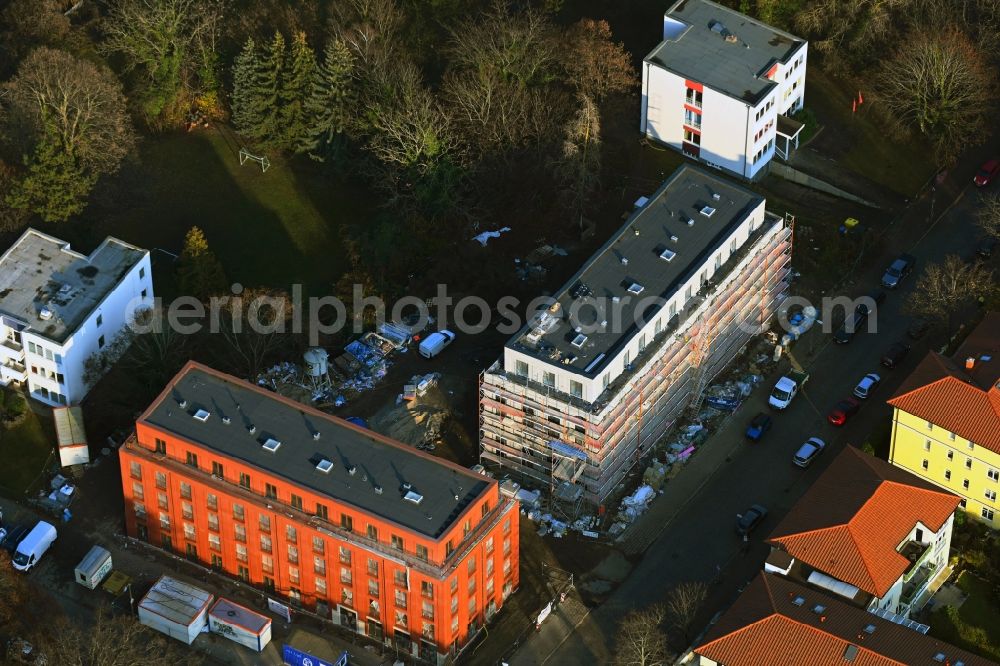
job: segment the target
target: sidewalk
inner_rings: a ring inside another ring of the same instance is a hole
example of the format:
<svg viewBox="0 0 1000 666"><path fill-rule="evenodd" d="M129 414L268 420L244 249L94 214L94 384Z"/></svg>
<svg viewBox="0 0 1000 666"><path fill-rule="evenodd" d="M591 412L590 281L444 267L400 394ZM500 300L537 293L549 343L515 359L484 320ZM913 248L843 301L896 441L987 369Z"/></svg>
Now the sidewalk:
<svg viewBox="0 0 1000 666"><path fill-rule="evenodd" d="M584 605L575 587L567 593L565 600L554 609L538 631L530 635L523 645L524 649L518 650L507 663L513 666L540 666L544 662L539 662L535 655L553 655L561 645L585 619L589 613L589 609Z"/></svg>

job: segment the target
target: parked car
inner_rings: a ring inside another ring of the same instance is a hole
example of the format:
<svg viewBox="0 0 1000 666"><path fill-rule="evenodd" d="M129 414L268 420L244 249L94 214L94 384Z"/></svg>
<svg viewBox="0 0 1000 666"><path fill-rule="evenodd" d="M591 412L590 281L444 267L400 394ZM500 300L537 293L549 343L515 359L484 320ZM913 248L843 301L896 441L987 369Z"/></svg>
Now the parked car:
<svg viewBox="0 0 1000 666"><path fill-rule="evenodd" d="M747 439L755 442L760 440L767 431L771 428L772 420L770 416L763 411L754 416L746 430L745 435Z"/></svg>
<svg viewBox="0 0 1000 666"><path fill-rule="evenodd" d="M986 238L981 240L977 247L976 251L979 257L986 259L990 259L998 241L994 238Z"/></svg>
<svg viewBox="0 0 1000 666"><path fill-rule="evenodd" d="M850 342L856 334L866 326L868 317L867 308L862 312L860 304L858 308L855 312L848 315L841 327L834 335L833 340L835 344L845 344Z"/></svg>
<svg viewBox="0 0 1000 666"><path fill-rule="evenodd" d="M0 546L6 550L12 555L14 554L20 541L27 535L30 530L30 526L26 525L16 525L9 528Z"/></svg>
<svg viewBox="0 0 1000 666"><path fill-rule="evenodd" d="M996 159L991 159L983 164L977 172L973 179L976 186L983 187L989 185L992 181L1000 172L1000 160Z"/></svg>
<svg viewBox="0 0 1000 666"><path fill-rule="evenodd" d="M863 400L868 398L875 390L878 386L881 380L880 376L875 373L869 373L862 378L854 389L853 393L855 397Z"/></svg>
<svg viewBox="0 0 1000 666"><path fill-rule="evenodd" d="M757 527L761 524L766 517L768 512L766 508L759 504L755 504L742 514L737 515L736 531L739 536L747 536Z"/></svg>
<svg viewBox="0 0 1000 666"><path fill-rule="evenodd" d="M930 327L930 321L923 318L915 318L907 329L907 336L912 339L916 340L922 338L926 333Z"/></svg>
<svg viewBox="0 0 1000 666"><path fill-rule="evenodd" d="M843 426L851 416L853 416L859 410L861 403L857 400L853 398L845 398L837 403L829 413L827 418L830 423L835 426Z"/></svg>
<svg viewBox="0 0 1000 666"><path fill-rule="evenodd" d="M878 289L869 291L865 296L873 301L876 307L870 311L867 303L860 303L855 310L868 316L874 313L872 312L877 309L877 306L883 303L886 297L886 293Z"/></svg>
<svg viewBox="0 0 1000 666"><path fill-rule="evenodd" d="M428 359L436 356L455 340L455 334L447 330L442 330L429 335L420 342L418 349L420 355Z"/></svg>
<svg viewBox="0 0 1000 666"><path fill-rule="evenodd" d="M881 363L884 367L893 368L905 357L910 349L910 346L901 341L899 341L890 346L882 356Z"/></svg>
<svg viewBox="0 0 1000 666"><path fill-rule="evenodd" d="M899 284L912 270L916 262L915 258L908 254L901 254L886 270L882 278L881 283L884 288L895 289Z"/></svg>
<svg viewBox="0 0 1000 666"><path fill-rule="evenodd" d="M825 442L817 437L812 437L802 444L793 457L793 463L799 467L806 468L811 465L818 456L822 453L825 448Z"/></svg>

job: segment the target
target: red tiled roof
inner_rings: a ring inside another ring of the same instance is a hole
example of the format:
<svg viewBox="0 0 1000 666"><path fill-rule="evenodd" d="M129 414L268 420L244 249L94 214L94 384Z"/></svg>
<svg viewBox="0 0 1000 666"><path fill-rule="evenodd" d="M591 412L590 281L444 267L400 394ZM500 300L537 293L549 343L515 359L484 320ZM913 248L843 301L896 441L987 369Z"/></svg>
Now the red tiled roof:
<svg viewBox="0 0 1000 666"><path fill-rule="evenodd" d="M951 359L931 351L907 378L888 404L910 414L921 418L995 452L1000 453L1000 390L997 385L1000 378L1000 313L989 313L970 334ZM973 367L969 369L965 367L966 359L973 359Z"/></svg>
<svg viewBox="0 0 1000 666"><path fill-rule="evenodd" d="M883 597L911 564L897 549L919 522L934 531L939 530L958 506L959 498L932 486L912 475L853 447L847 447L804 495L772 533L769 542L779 546L795 559L877 597Z"/></svg>
<svg viewBox="0 0 1000 666"><path fill-rule="evenodd" d="M985 666L994 663L941 641L876 616L834 597L778 576L762 573L750 584L733 605L708 632L703 642L694 649L695 653L726 666L846 666L937 666L961 662L967 666ZM935 660L938 654L944 655L944 661Z"/></svg>

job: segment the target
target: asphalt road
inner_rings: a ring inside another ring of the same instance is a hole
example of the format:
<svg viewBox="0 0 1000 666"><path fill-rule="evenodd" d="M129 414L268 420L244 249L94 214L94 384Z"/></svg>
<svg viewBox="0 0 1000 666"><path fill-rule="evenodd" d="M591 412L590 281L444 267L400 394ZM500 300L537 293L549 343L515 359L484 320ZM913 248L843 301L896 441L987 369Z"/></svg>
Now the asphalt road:
<svg viewBox="0 0 1000 666"><path fill-rule="evenodd" d="M765 405L770 386L755 391L739 413L712 437L726 440L712 445L738 447L665 528L628 577L605 602L594 610L554 653L533 655L535 663L560 664L610 663L616 626L627 611L664 600L672 586L685 581L703 581L711 583L710 610L723 609L761 568L769 548L762 541L839 451L849 443L860 445L877 426L891 419L891 408L884 402L925 354L931 339L916 342L906 359L893 371L880 366L881 354L896 340L904 339L910 318L901 312L904 300L914 287L922 266L951 254L967 255L975 246L978 235L973 218L979 192L967 186L953 206L931 226L913 214L895 223L912 227L891 229L884 256L870 258L847 292L857 297L877 285L886 261L901 251L908 251L919 259L915 272L896 290L890 292L877 312L877 332L859 334L846 347L830 343L832 336L815 331L795 344L791 353L812 374L809 383L788 409L775 415L775 424L760 444L741 445L745 423ZM826 413L839 399L850 395L855 383L868 372L878 372L883 380L877 391L842 429L827 424ZM735 516L755 502L767 506L770 515L753 535L750 553L741 553L742 542L734 533ZM792 465L791 459L798 446L812 435L826 440L827 450L811 468L803 470ZM949 204L938 200L937 215Z"/></svg>

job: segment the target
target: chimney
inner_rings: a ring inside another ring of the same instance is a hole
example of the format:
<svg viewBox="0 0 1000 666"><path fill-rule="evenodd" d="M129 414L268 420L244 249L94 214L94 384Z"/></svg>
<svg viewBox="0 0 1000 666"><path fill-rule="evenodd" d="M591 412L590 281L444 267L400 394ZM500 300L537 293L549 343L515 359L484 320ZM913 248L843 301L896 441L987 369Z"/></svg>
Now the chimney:
<svg viewBox="0 0 1000 666"><path fill-rule="evenodd" d="M966 371L967 370L971 370L974 368L976 359L974 358L976 357L967 357L965 364Z"/></svg>

